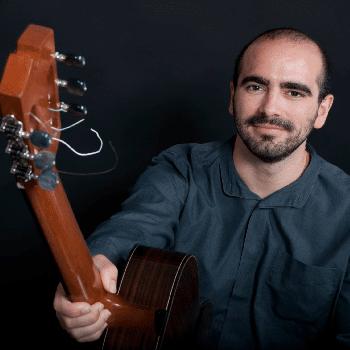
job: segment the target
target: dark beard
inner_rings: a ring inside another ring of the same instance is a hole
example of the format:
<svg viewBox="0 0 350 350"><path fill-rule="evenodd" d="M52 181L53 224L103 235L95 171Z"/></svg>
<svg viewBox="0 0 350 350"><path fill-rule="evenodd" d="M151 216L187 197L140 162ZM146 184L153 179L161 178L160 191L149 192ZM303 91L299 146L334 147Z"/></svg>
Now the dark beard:
<svg viewBox="0 0 350 350"><path fill-rule="evenodd" d="M251 137L246 130L247 127L261 124L266 124L275 125L285 129L287 132L292 133L295 131L295 127L293 123L279 117L269 118L264 114L254 115L249 118L242 124L238 118L234 107L234 112L233 114L237 132L245 145L250 151L253 154L265 163L276 163L281 161L287 157L292 153L305 141L312 130L317 114L309 123L306 129L301 129L297 134L288 136L284 143L278 143L274 142L275 138L273 135L262 135L259 139Z"/></svg>

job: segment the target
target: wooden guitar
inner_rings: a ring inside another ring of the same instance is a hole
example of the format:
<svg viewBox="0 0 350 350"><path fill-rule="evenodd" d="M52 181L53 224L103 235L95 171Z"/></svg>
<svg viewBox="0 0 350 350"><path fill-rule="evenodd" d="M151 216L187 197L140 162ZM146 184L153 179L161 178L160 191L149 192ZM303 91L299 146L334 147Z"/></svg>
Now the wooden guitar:
<svg viewBox="0 0 350 350"><path fill-rule="evenodd" d="M73 301L84 301L92 304L98 301L113 313L108 320L103 349L176 349L182 346L189 348L201 347L209 333L212 309L211 302L207 300L202 302L199 296L197 263L195 257L191 255L139 246L135 247L128 260L117 294L110 294L104 290L99 273L94 264L88 248L77 223L56 169L54 160L57 152L61 124L59 111L66 111L77 114L86 114L86 109L81 106L65 104L59 101L59 86L65 87L71 92L81 96L86 89L85 83L77 80L62 81L57 78L56 60L78 67L84 65L85 60L80 56L58 54L55 50L53 29L35 25L29 25L17 42L16 52L9 55L0 85L0 104L2 116L1 129L9 141L6 150L11 156L13 165L11 171L15 175L18 187L23 191L33 210L60 271L65 288Z"/></svg>

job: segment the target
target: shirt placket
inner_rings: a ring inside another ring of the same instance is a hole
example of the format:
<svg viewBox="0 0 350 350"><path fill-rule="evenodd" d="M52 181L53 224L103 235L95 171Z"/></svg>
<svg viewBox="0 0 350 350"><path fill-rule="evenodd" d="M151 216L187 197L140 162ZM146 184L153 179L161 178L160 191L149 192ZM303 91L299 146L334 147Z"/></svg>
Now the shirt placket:
<svg viewBox="0 0 350 350"><path fill-rule="evenodd" d="M242 247L241 256L236 279L233 287L223 327L222 335L219 347L221 349L254 349L257 340L255 338L255 322L253 312L253 301L261 280L264 279L266 269L273 254L274 248L273 235L271 235L269 221L269 208L263 208L260 201L251 214L246 229L245 239Z"/></svg>

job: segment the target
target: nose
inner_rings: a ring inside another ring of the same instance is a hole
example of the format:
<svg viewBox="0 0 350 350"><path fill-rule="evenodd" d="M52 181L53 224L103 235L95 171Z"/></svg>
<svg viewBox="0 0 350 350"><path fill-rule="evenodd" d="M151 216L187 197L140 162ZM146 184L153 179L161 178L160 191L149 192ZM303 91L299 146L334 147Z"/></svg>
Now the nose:
<svg viewBox="0 0 350 350"><path fill-rule="evenodd" d="M276 89L269 89L264 96L264 97L261 101L261 103L259 109L260 114L264 114L269 117L277 117L281 116L282 102L282 100L279 91Z"/></svg>

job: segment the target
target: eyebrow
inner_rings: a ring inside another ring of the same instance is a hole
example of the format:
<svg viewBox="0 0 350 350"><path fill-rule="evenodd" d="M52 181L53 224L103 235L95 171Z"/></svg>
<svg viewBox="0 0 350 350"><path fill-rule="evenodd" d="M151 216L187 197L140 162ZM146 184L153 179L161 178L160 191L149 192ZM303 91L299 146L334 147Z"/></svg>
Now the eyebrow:
<svg viewBox="0 0 350 350"><path fill-rule="evenodd" d="M285 82L280 84L281 88L285 88L302 91L303 92L307 94L308 96L312 96L312 93L310 89L305 85L300 83L294 82Z"/></svg>
<svg viewBox="0 0 350 350"><path fill-rule="evenodd" d="M311 98L312 94L311 90L307 85L295 82L282 82L280 85L281 88L285 88L290 89L297 90L301 91L305 93L309 96L310 96ZM246 76L242 81L240 85L241 86L242 86L249 82L254 82L263 85L267 86L271 85L269 80L259 76L251 75L250 76Z"/></svg>

